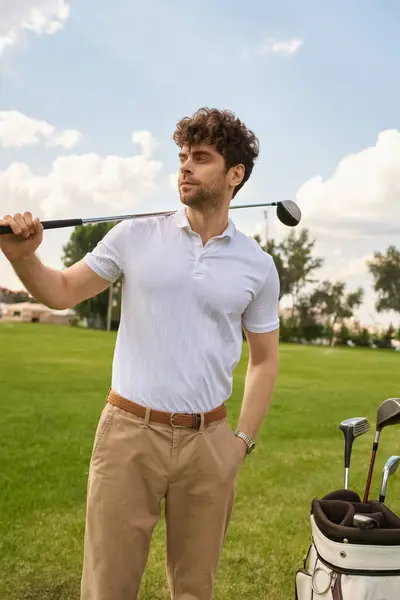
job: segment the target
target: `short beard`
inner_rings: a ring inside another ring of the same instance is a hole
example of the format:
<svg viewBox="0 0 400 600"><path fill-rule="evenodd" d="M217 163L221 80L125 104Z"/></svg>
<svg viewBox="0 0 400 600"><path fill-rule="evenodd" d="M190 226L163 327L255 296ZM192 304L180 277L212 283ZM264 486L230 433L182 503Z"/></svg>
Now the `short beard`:
<svg viewBox="0 0 400 600"><path fill-rule="evenodd" d="M206 215L214 214L220 210L224 203L224 193L223 189L224 185L224 180L215 181L212 185L205 187L200 187L195 193L188 196L180 196L182 203L191 208L203 214L208 214Z"/></svg>

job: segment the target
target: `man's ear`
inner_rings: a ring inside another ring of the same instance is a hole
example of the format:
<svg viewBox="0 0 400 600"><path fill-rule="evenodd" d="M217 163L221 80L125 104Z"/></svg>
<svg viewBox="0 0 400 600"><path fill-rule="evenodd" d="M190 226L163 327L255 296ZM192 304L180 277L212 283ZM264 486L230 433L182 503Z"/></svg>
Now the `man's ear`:
<svg viewBox="0 0 400 600"><path fill-rule="evenodd" d="M240 164L230 168L228 179L230 185L234 188L239 185L242 181L244 177L245 173L245 169L243 164Z"/></svg>

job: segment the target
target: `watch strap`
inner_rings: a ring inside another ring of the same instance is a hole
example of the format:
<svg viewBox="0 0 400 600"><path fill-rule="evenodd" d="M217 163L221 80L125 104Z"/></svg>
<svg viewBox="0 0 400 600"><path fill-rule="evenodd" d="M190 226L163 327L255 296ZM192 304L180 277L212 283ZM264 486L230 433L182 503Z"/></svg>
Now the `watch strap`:
<svg viewBox="0 0 400 600"><path fill-rule="evenodd" d="M235 430L234 435L242 439L245 443L247 448L246 453L249 454L255 449L255 442L244 432L240 430Z"/></svg>

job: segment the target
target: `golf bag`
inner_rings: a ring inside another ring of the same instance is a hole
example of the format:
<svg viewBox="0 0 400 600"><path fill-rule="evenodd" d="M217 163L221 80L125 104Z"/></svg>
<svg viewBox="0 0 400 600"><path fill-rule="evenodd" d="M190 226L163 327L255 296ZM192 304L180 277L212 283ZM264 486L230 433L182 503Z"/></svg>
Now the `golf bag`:
<svg viewBox="0 0 400 600"><path fill-rule="evenodd" d="M312 539L302 567L295 574L295 600L396 600L400 599L400 519L385 505L376 501L362 503L358 494L349 490L339 490L319 499L313 498L310 517ZM370 529L362 529L352 525L355 513L372 517L377 527Z"/></svg>

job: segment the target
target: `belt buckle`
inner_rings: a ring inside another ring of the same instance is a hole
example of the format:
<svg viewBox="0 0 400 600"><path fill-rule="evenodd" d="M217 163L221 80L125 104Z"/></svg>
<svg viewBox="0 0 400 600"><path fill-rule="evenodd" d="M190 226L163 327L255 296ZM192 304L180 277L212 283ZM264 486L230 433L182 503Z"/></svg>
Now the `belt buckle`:
<svg viewBox="0 0 400 600"><path fill-rule="evenodd" d="M195 425L194 428L198 430L200 429L201 421L201 415L200 413L196 413L194 416L194 421Z"/></svg>
<svg viewBox="0 0 400 600"><path fill-rule="evenodd" d="M176 415L180 413L172 412L170 416L170 425L174 428L184 428L187 426L183 425L178 425L174 424L173 419L174 415Z"/></svg>

